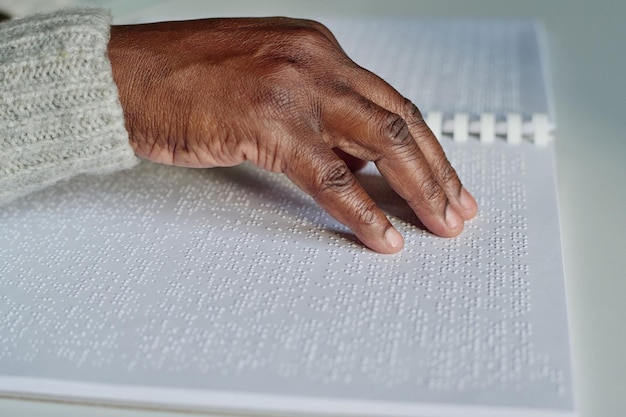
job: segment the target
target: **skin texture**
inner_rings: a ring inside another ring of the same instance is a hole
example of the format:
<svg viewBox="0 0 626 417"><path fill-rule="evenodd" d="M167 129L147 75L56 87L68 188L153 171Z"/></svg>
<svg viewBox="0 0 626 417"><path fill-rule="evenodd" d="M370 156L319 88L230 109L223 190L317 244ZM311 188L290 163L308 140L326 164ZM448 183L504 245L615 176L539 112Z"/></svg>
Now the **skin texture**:
<svg viewBox="0 0 626 417"><path fill-rule="evenodd" d="M264 169L285 174L336 219L349 227L365 245L380 253L395 253L402 249L404 240L355 179L352 171L363 166L365 161L373 161L391 186L407 202L430 231L444 237L457 236L462 230L465 222L476 215L476 202L462 185L437 141L425 123L417 107L374 74L358 66L347 57L330 31L318 22L281 18L215 19L112 27L109 54L124 113L130 141L137 155L155 162L190 167L234 166L247 160Z"/></svg>

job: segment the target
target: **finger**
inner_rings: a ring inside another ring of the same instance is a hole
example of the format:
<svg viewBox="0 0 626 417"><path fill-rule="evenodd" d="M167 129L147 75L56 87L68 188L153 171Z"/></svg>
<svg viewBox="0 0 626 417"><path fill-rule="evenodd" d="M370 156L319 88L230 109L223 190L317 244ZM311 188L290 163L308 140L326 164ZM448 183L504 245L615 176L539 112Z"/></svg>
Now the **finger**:
<svg viewBox="0 0 626 417"><path fill-rule="evenodd" d="M451 206L445 190L412 136L407 124L399 115L385 109L357 94L346 94L342 99L343 113L337 110L329 112L327 118L330 125L325 127L329 134L337 138L333 144L347 152L362 159L373 160L391 186L410 206L427 228L435 234L447 237L456 236L462 231L464 220Z"/></svg>
<svg viewBox="0 0 626 417"><path fill-rule="evenodd" d="M462 184L456 172L447 158L441 145L432 132L426 123L417 107L407 99L403 108L400 114L407 123L408 128L425 158L431 167L438 181L443 187L454 209L466 220L473 218L477 212L477 203L473 197Z"/></svg>
<svg viewBox="0 0 626 417"><path fill-rule="evenodd" d="M326 144L320 142L319 146L312 145L296 149L289 165L284 168L284 173L298 186L313 197L315 201L333 217L351 229L363 244L380 253L395 253L402 249L404 242L400 234L391 224L384 214L359 184L344 161L339 158Z"/></svg>
<svg viewBox="0 0 626 417"><path fill-rule="evenodd" d="M477 205L475 200L472 196L463 186L457 174L446 157L445 153L439 142L425 122L418 108L409 100L400 95L394 88L374 74L361 68L357 68L358 77L354 77L355 83L353 87L363 95L384 108L401 116L406 122L410 132L417 144L438 181L444 190L453 208L465 221L475 217L477 210Z"/></svg>

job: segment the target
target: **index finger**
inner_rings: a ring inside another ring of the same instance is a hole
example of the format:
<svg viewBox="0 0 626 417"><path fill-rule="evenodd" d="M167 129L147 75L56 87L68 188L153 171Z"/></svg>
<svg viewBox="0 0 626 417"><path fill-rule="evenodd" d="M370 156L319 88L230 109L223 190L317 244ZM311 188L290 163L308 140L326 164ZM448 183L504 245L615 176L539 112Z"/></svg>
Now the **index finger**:
<svg viewBox="0 0 626 417"><path fill-rule="evenodd" d="M331 149L311 132L312 140L302 141L305 145L295 149L289 165L282 170L291 180L308 194L333 217L350 228L363 243L377 252L386 253L394 253L403 248L404 241L399 232L394 228L381 210L360 185L345 162L338 157Z"/></svg>

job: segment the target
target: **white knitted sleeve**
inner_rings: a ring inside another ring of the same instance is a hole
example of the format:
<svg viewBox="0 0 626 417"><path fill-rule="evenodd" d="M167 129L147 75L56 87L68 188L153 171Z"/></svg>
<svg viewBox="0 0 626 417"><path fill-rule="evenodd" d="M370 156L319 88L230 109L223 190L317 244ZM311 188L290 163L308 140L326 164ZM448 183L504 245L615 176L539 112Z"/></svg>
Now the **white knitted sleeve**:
<svg viewBox="0 0 626 417"><path fill-rule="evenodd" d="M81 173L105 173L133 167L138 161L129 143L122 110L107 53L111 18L107 11L96 9L72 9L0 23L0 205L18 197Z"/></svg>

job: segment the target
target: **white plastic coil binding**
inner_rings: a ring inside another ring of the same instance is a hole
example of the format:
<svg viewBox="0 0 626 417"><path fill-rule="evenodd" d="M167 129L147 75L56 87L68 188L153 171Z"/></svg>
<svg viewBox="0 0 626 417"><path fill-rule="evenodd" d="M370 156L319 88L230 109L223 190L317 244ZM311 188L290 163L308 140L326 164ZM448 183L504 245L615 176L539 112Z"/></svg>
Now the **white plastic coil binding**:
<svg viewBox="0 0 626 417"><path fill-rule="evenodd" d="M533 129L533 140L535 144L541 146L545 146L550 140L550 125L547 114L533 114L531 121Z"/></svg>
<svg viewBox="0 0 626 417"><path fill-rule="evenodd" d="M434 135L438 140L441 140L443 121L443 113L439 112L432 111L427 114L425 120L430 129Z"/></svg>
<svg viewBox="0 0 626 417"><path fill-rule="evenodd" d="M496 126L496 121L495 114L491 113L485 113L480 115L480 124L479 137L481 142L486 143L493 143L495 140L496 134L495 130Z"/></svg>
<svg viewBox="0 0 626 417"><path fill-rule="evenodd" d="M454 113L453 134L453 140L456 142L466 142L469 137L469 115L466 113Z"/></svg>
<svg viewBox="0 0 626 417"><path fill-rule="evenodd" d="M517 144L521 143L522 139L522 115L515 113L511 113L506 115L506 139L508 143L513 144Z"/></svg>

